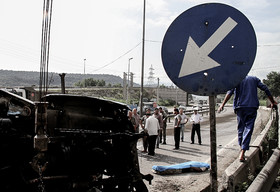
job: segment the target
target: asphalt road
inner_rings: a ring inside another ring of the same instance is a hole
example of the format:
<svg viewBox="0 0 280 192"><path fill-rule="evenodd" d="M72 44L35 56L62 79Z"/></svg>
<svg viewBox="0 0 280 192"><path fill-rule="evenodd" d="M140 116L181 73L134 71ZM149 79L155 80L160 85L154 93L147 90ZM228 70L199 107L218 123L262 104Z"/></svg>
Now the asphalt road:
<svg viewBox="0 0 280 192"><path fill-rule="evenodd" d="M195 136L195 144L190 144L190 136L191 126L189 122L185 129L185 141L180 143L180 150L173 150L174 146L174 138L172 132L172 121L168 126L167 145L160 145L155 151L155 156L151 156L141 152L143 149L141 140L140 139L137 146L138 150L139 162L141 173L146 174L152 174L154 178L151 186L146 182L149 191L153 192L160 191L164 192L183 191L201 191L201 189L209 183L209 177L210 173L209 169L204 172L192 172L173 175L160 175L152 173L152 165L171 165L191 161L206 162L210 164L210 152L210 124L208 116L203 116L204 120L201 124L201 129L202 145L197 144L197 136ZM226 107L222 113L216 114L216 139L217 147L218 169L218 174L220 175L228 165L238 157L239 153L239 147L237 141L237 122L236 117L231 107Z"/></svg>

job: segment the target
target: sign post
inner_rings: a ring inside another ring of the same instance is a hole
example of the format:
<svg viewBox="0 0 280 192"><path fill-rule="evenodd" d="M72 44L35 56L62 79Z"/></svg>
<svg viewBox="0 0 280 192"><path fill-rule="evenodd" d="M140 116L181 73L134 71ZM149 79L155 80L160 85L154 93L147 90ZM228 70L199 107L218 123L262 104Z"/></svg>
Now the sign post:
<svg viewBox="0 0 280 192"><path fill-rule="evenodd" d="M216 95L223 93L237 86L246 76L252 67L256 54L257 45L255 32L249 20L238 10L228 5L217 3L206 3L190 8L178 16L170 25L164 37L161 52L163 65L166 72L169 77L176 86L190 94L209 96L210 110L210 128L211 150L211 185L212 191L217 191L218 186L217 181L217 166L216 143L216 128L215 105L215 99Z"/></svg>
<svg viewBox="0 0 280 192"><path fill-rule="evenodd" d="M210 116L210 132L211 158L211 164L210 177L211 187L211 191L215 192L218 191L217 172L217 158L216 147L217 149L216 140L216 123L215 104L215 96L209 96L209 100Z"/></svg>

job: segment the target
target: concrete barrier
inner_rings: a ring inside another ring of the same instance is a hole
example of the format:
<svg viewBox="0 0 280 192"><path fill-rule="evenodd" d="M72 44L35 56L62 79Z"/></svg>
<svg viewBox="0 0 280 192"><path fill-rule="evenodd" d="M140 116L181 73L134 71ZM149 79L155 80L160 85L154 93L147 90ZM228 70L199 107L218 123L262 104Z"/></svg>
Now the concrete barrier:
<svg viewBox="0 0 280 192"><path fill-rule="evenodd" d="M273 153L268 161L261 171L257 176L249 187L246 192L268 192L270 191L275 180L278 174L278 172L280 168L280 158L279 139L280 141L279 132L280 134L279 125L279 119L278 110L276 107L276 112L273 117L275 119L275 123L274 126L277 126L278 130L278 148L274 149Z"/></svg>
<svg viewBox="0 0 280 192"><path fill-rule="evenodd" d="M277 176L280 166L280 151L277 147L277 149L275 149L273 154L272 155L269 160L250 186L247 190L246 192L269 192L272 186L274 181Z"/></svg>

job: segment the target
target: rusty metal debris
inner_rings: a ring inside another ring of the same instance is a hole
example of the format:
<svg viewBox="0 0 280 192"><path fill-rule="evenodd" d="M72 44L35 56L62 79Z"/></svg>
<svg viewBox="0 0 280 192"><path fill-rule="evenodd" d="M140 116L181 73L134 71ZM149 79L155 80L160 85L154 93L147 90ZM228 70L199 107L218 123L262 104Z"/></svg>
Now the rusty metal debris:
<svg viewBox="0 0 280 192"><path fill-rule="evenodd" d="M0 89L0 105L1 109L0 124L0 150L1 154L0 163L0 191L49 191L53 192L60 191L142 191L148 191L143 179L150 181L154 178L150 175L142 175L139 169L138 158L136 146L137 140L143 136L142 134L134 133L133 128L127 119L127 115L128 107L123 104L106 100L91 97L60 94L47 95L43 98L45 110L40 112L36 108L36 103ZM44 119L43 124L38 119Z"/></svg>

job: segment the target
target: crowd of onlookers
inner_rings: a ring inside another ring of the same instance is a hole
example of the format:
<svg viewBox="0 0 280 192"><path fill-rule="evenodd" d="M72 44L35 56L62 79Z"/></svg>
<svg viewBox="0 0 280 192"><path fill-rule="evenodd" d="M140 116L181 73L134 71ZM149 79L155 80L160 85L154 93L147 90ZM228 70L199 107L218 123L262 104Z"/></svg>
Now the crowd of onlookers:
<svg viewBox="0 0 280 192"><path fill-rule="evenodd" d="M148 153L148 155L155 155L155 147L159 148L159 144L166 145L166 131L168 115L163 109L162 107L158 107L160 108L155 108L153 114L149 108L145 111L145 115L142 117L137 113L137 109L135 108L131 111L128 112L128 118L131 122L136 133L142 132L144 136L143 139L143 153ZM198 108L194 108L194 112L189 119L184 113L183 109L178 109L174 106L174 119L173 123L174 131L174 136L175 146L174 150L178 150L180 147L180 139L182 143L184 140L184 130L187 122L189 121L192 123L191 140L191 144L195 143L194 142L195 133L197 133L198 138L198 142L201 146L200 123L202 120L202 116L198 112Z"/></svg>

